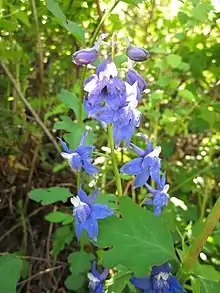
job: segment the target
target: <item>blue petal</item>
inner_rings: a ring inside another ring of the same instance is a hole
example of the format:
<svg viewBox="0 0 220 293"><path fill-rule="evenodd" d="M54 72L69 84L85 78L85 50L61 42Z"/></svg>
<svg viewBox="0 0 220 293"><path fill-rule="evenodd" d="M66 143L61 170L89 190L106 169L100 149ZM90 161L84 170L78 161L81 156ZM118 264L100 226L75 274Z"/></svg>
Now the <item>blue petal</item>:
<svg viewBox="0 0 220 293"><path fill-rule="evenodd" d="M145 185L149 192L154 195L157 193L157 190L153 189L148 183L145 183Z"/></svg>
<svg viewBox="0 0 220 293"><path fill-rule="evenodd" d="M144 151L140 148L134 144L132 143L130 143L130 145L136 153L140 156L145 156L145 151Z"/></svg>
<svg viewBox="0 0 220 293"><path fill-rule="evenodd" d="M91 216L90 215L82 225L83 228L87 231L89 238L94 239L92 240L97 241L98 233L98 224L96 219Z"/></svg>
<svg viewBox="0 0 220 293"><path fill-rule="evenodd" d="M84 132L81 138L80 142L80 146L84 145L86 138L88 135L88 131L84 131Z"/></svg>
<svg viewBox="0 0 220 293"><path fill-rule="evenodd" d="M80 186L79 192L78 190L78 195L81 201L90 205L91 204L91 200L90 199L87 195Z"/></svg>
<svg viewBox="0 0 220 293"><path fill-rule="evenodd" d="M92 211L91 216L95 218L96 219L103 219L112 215L113 215L113 211L107 206L102 204L93 204L92 207Z"/></svg>
<svg viewBox="0 0 220 293"><path fill-rule="evenodd" d="M75 225L76 229L76 232L75 230L77 239L79 242L82 233L82 229L83 227L81 223L77 223L76 221L76 227Z"/></svg>
<svg viewBox="0 0 220 293"><path fill-rule="evenodd" d="M151 282L149 277L145 277L141 278L131 277L131 279L130 280L133 285L137 288L147 290L151 290Z"/></svg>
<svg viewBox="0 0 220 293"><path fill-rule="evenodd" d="M91 201L94 201L97 197L99 193L99 190L97 189L93 191L90 197Z"/></svg>
<svg viewBox="0 0 220 293"><path fill-rule="evenodd" d="M79 170L81 169L83 164L82 161L81 157L76 153L75 153L72 158L71 158L69 162L72 168L78 171Z"/></svg>
<svg viewBox="0 0 220 293"><path fill-rule="evenodd" d="M91 155L93 148L93 146L79 146L76 150L76 151L82 158L83 159L89 159L87 158Z"/></svg>
<svg viewBox="0 0 220 293"><path fill-rule="evenodd" d="M185 290L174 276L169 276L168 281L168 282L170 286L170 292L173 293L182 293L187 291Z"/></svg>
<svg viewBox="0 0 220 293"><path fill-rule="evenodd" d="M75 152L73 150L69 149L67 145L63 140L58 137L57 137L59 140L61 144L63 149L66 153L70 153Z"/></svg>
<svg viewBox="0 0 220 293"><path fill-rule="evenodd" d="M103 281L107 278L109 273L109 269L104 269L102 273L100 275L100 280Z"/></svg>
<svg viewBox="0 0 220 293"><path fill-rule="evenodd" d="M138 158L134 159L127 163L121 167L120 172L123 173L131 175L136 175L142 173L143 170L142 167L143 158Z"/></svg>
<svg viewBox="0 0 220 293"><path fill-rule="evenodd" d="M170 273L171 271L169 264L167 262L163 264L158 266L153 266L152 269L151 276L153 276L157 275L162 272Z"/></svg>
<svg viewBox="0 0 220 293"><path fill-rule="evenodd" d="M100 282L96 288L94 292L95 293L103 293L104 291L104 284Z"/></svg>
<svg viewBox="0 0 220 293"><path fill-rule="evenodd" d="M95 260L92 264L92 273L96 278L100 279L100 274L97 270L96 267L96 263Z"/></svg>
<svg viewBox="0 0 220 293"><path fill-rule="evenodd" d="M89 175L93 176L94 173L100 173L99 169L92 164L86 160L84 161L83 162L83 166L85 170Z"/></svg>
<svg viewBox="0 0 220 293"><path fill-rule="evenodd" d="M145 171L137 175L134 181L134 188L140 187L142 186L146 183L149 178L149 171Z"/></svg>

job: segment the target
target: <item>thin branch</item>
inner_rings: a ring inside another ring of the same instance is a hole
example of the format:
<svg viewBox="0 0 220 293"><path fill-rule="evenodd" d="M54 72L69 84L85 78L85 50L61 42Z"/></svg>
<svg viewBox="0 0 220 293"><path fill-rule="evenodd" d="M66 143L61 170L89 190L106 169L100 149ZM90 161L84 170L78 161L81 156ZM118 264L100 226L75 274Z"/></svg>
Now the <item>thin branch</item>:
<svg viewBox="0 0 220 293"><path fill-rule="evenodd" d="M52 135L49 130L44 124L38 115L35 111L30 104L23 95L16 81L9 70L6 64L2 61L0 61L3 68L6 74L10 80L14 87L18 95L22 101L28 109L32 114L38 124L43 130L49 139L53 144L57 151L60 153L60 149L56 141Z"/></svg>

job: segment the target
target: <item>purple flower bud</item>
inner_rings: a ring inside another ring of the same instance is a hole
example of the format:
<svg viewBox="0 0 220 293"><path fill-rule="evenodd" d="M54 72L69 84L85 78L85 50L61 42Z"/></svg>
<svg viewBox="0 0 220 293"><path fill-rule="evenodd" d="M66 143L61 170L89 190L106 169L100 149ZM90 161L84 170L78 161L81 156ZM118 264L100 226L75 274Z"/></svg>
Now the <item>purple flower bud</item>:
<svg viewBox="0 0 220 293"><path fill-rule="evenodd" d="M138 100L140 100L140 97L143 91L147 88L147 84L143 78L133 69L131 69L127 72L126 76L127 82L131 85L133 85L136 81L138 85Z"/></svg>
<svg viewBox="0 0 220 293"><path fill-rule="evenodd" d="M126 53L129 58L134 61L139 62L145 61L150 57L150 53L146 50L142 48L138 47L132 47L127 37L126 41L127 45Z"/></svg>
<svg viewBox="0 0 220 293"><path fill-rule="evenodd" d="M96 49L92 48L90 49L84 49L77 51L72 55L72 59L75 64L79 65L83 65L90 64L95 61L98 55L98 51Z"/></svg>

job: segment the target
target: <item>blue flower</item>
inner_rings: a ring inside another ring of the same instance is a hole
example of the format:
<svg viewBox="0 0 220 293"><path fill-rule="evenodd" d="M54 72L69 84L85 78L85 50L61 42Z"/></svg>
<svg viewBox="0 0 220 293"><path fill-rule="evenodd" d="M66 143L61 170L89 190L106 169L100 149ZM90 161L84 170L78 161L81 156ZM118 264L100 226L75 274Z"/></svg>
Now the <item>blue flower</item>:
<svg viewBox="0 0 220 293"><path fill-rule="evenodd" d="M159 180L157 183L157 189L153 189L149 184L145 183L145 185L153 197L152 199L148 199L145 203L147 205L153 205L154 207L154 213L155 215L159 215L161 214L161 210L163 206L167 206L168 204L169 194L168 196L169 185L165 183L165 173Z"/></svg>
<svg viewBox="0 0 220 293"><path fill-rule="evenodd" d="M96 42L92 48L83 49L75 52L72 56L72 59L75 64L80 65L85 65L90 64L94 62L98 56L98 52L101 42L106 36L106 34L101 34L99 38Z"/></svg>
<svg viewBox="0 0 220 293"><path fill-rule="evenodd" d="M92 176L93 176L94 173L98 173L100 172L98 168L97 168L91 163L92 159L90 157L91 154L93 149L93 146L85 146L84 143L88 133L86 130L82 136L78 149L72 150L68 148L66 143L59 138L58 138L60 141L63 148L64 152L61 153L61 156L69 161L69 166L70 164L71 168L77 171L81 170L83 167L87 173Z"/></svg>
<svg viewBox="0 0 220 293"><path fill-rule="evenodd" d="M126 50L126 55L132 60L138 62L146 61L150 56L150 53L146 50L142 48L138 47L132 46L131 45L128 38L126 38L127 49Z"/></svg>
<svg viewBox="0 0 220 293"><path fill-rule="evenodd" d="M131 146L134 150L139 156L139 158L134 159L122 166L120 170L121 173L123 173L136 176L134 183L134 188L136 188L144 185L150 177L155 181L157 182L159 180L160 176L160 165L161 167L159 155L161 151L161 147L159 146L158 146L153 149L152 145L144 135L141 136L148 142L148 146L146 150L144 152L143 150L132 143L130 143Z"/></svg>
<svg viewBox="0 0 220 293"><path fill-rule="evenodd" d="M76 223L76 235L78 240L79 240L83 229L87 231L89 238L93 239L95 241L97 240L98 234L98 224L97 220L102 219L103 219L112 215L113 215L113 211L107 206L102 204L93 203L93 202L96 198L98 194L98 191L96 190L92 193L91 197L88 197L81 187L78 193L78 196L76 197L71 198L71 202L73 205L73 213Z"/></svg>
<svg viewBox="0 0 220 293"><path fill-rule="evenodd" d="M90 292L93 293L103 293L104 291L104 282L107 277L109 273L109 270L105 268L101 274L96 270L96 266L95 263L93 263L92 268L92 272L88 273L89 284Z"/></svg>
<svg viewBox="0 0 220 293"><path fill-rule="evenodd" d="M140 100L141 95L143 91L147 88L147 84L143 78L133 69L129 69L129 70L126 75L127 82L131 85L133 85L136 81L138 85L138 94L137 99Z"/></svg>
<svg viewBox="0 0 220 293"><path fill-rule="evenodd" d="M137 288L143 289L145 293L182 293L186 292L185 290L174 276L171 275L170 265L167 263L164 264L159 266L153 266L152 269L150 277L138 278L134 276L130 279L131 283Z"/></svg>

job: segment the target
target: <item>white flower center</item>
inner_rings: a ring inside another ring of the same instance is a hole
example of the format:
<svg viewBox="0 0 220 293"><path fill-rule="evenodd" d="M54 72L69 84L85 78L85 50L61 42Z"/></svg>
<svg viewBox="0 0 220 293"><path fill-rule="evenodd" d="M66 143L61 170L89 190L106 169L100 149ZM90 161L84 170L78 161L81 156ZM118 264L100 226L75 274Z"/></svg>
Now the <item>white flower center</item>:
<svg viewBox="0 0 220 293"><path fill-rule="evenodd" d="M87 205L86 203L82 202L78 196L71 198L71 202L74 207L76 208L80 206Z"/></svg>
<svg viewBox="0 0 220 293"><path fill-rule="evenodd" d="M159 273L156 277L158 281L161 279L166 281L169 277L169 273L165 272L160 272L162 273Z"/></svg>
<svg viewBox="0 0 220 293"><path fill-rule="evenodd" d="M61 152L61 156L66 159L71 160L74 156L78 156L78 153L74 152L75 153L71 153Z"/></svg>
<svg viewBox="0 0 220 293"><path fill-rule="evenodd" d="M167 193L169 189L169 184L166 184L163 189L162 192L163 193L167 194Z"/></svg>
<svg viewBox="0 0 220 293"><path fill-rule="evenodd" d="M156 146L153 151L149 154L147 155L150 157L159 157L159 155L161 152L161 147L160 146Z"/></svg>
<svg viewBox="0 0 220 293"><path fill-rule="evenodd" d="M87 275L90 282L100 282L100 280L91 273L88 273Z"/></svg>

